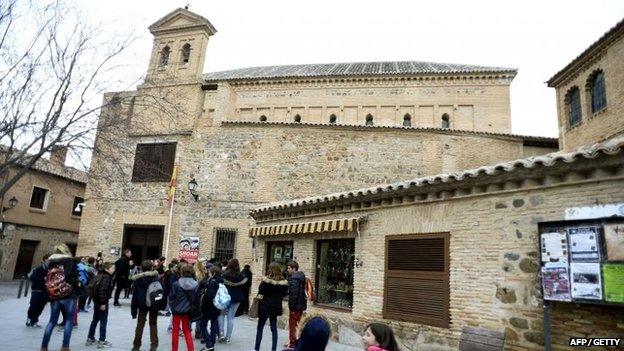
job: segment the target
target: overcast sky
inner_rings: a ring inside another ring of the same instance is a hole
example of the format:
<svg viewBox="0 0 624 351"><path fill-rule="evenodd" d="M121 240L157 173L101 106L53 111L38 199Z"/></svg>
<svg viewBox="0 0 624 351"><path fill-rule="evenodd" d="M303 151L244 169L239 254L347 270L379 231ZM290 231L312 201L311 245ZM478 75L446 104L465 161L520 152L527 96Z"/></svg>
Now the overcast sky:
<svg viewBox="0 0 624 351"><path fill-rule="evenodd" d="M547 88L544 82L562 68L624 17L624 0L564 1L458 1L395 1L341 0L289 1L141 0L80 1L86 21L103 22L116 34L133 33L139 38L127 54L133 71L125 74L130 79L145 73L152 44L148 26L177 7L183 7L188 1L191 10L209 19L218 31L209 42L204 72L224 70L251 66L368 61L400 61L407 60L499 66L518 68L518 74L511 86L512 131L517 134L557 136L555 89Z"/></svg>

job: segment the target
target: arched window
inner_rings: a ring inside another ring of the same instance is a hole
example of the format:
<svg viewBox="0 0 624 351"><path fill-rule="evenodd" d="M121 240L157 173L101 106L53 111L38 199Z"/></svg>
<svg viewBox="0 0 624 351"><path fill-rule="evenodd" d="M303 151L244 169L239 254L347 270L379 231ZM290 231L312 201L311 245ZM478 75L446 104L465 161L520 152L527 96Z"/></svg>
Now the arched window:
<svg viewBox="0 0 624 351"><path fill-rule="evenodd" d="M441 128L445 129L449 129L450 127L450 119L449 115L445 113L445 114L442 115L441 120Z"/></svg>
<svg viewBox="0 0 624 351"><path fill-rule="evenodd" d="M161 53L159 65L162 67L164 67L168 65L169 58L170 54L170 50L169 46L165 46L162 50Z"/></svg>
<svg viewBox="0 0 624 351"><path fill-rule="evenodd" d="M262 122L266 122L267 121L267 117L265 115L261 115L260 117L260 121Z"/></svg>
<svg viewBox="0 0 624 351"><path fill-rule="evenodd" d="M580 92L579 88L575 86L568 91L565 98L566 112L568 116L569 126L571 127L576 125L580 123L582 119L582 115L580 97Z"/></svg>
<svg viewBox="0 0 624 351"><path fill-rule="evenodd" d="M301 116L298 114L297 113L294 117L294 122L296 123L300 123L301 121Z"/></svg>
<svg viewBox="0 0 624 351"><path fill-rule="evenodd" d="M369 126L373 126L374 125L373 116L370 114L369 113L366 117L365 125Z"/></svg>
<svg viewBox="0 0 624 351"><path fill-rule="evenodd" d="M403 118L403 126L406 127L411 127L412 125L411 119L411 115L409 114L405 114Z"/></svg>
<svg viewBox="0 0 624 351"><path fill-rule="evenodd" d="M329 123L332 124L336 124L337 120L337 118L335 114L331 114L329 118Z"/></svg>
<svg viewBox="0 0 624 351"><path fill-rule="evenodd" d="M191 45L187 43L183 46L182 51L182 63L186 65L189 63L191 50Z"/></svg>
<svg viewBox="0 0 624 351"><path fill-rule="evenodd" d="M592 113L596 113L602 110L607 106L604 75L602 71L599 71L590 76L588 83L588 86L591 97L591 107Z"/></svg>

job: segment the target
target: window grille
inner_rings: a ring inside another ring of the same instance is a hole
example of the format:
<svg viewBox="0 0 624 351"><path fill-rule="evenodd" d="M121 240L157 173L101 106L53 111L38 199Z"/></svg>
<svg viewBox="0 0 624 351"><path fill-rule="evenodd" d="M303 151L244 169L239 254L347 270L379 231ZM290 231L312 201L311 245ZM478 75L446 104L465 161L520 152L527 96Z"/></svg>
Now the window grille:
<svg viewBox="0 0 624 351"><path fill-rule="evenodd" d="M220 262L234 258L235 251L236 235L237 231L235 229L215 228L215 234L214 257Z"/></svg>

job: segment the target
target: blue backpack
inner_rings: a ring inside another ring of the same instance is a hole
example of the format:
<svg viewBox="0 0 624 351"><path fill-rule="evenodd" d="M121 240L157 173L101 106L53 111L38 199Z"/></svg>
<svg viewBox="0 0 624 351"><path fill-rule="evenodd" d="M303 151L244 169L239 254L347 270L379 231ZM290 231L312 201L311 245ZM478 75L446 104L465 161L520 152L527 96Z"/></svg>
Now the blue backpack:
<svg viewBox="0 0 624 351"><path fill-rule="evenodd" d="M83 286L87 287L90 280L90 275L85 266L82 262L76 265L78 270L79 275L79 279Z"/></svg>
<svg viewBox="0 0 624 351"><path fill-rule="evenodd" d="M230 305L231 299L227 289L224 284L220 283L219 284L218 290L213 301L214 305L217 309L222 310L226 309Z"/></svg>

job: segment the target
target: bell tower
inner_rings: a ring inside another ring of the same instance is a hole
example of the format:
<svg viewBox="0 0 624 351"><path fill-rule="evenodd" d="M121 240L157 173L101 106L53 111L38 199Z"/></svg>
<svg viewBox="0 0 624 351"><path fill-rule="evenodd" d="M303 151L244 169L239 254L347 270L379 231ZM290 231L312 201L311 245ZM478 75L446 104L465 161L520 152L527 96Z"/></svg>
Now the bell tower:
<svg viewBox="0 0 624 351"><path fill-rule="evenodd" d="M215 34L216 30L207 19L184 8L178 8L151 25L149 29L154 37L153 47L145 83L157 85L170 83L194 83L198 82L202 74L209 37Z"/></svg>

